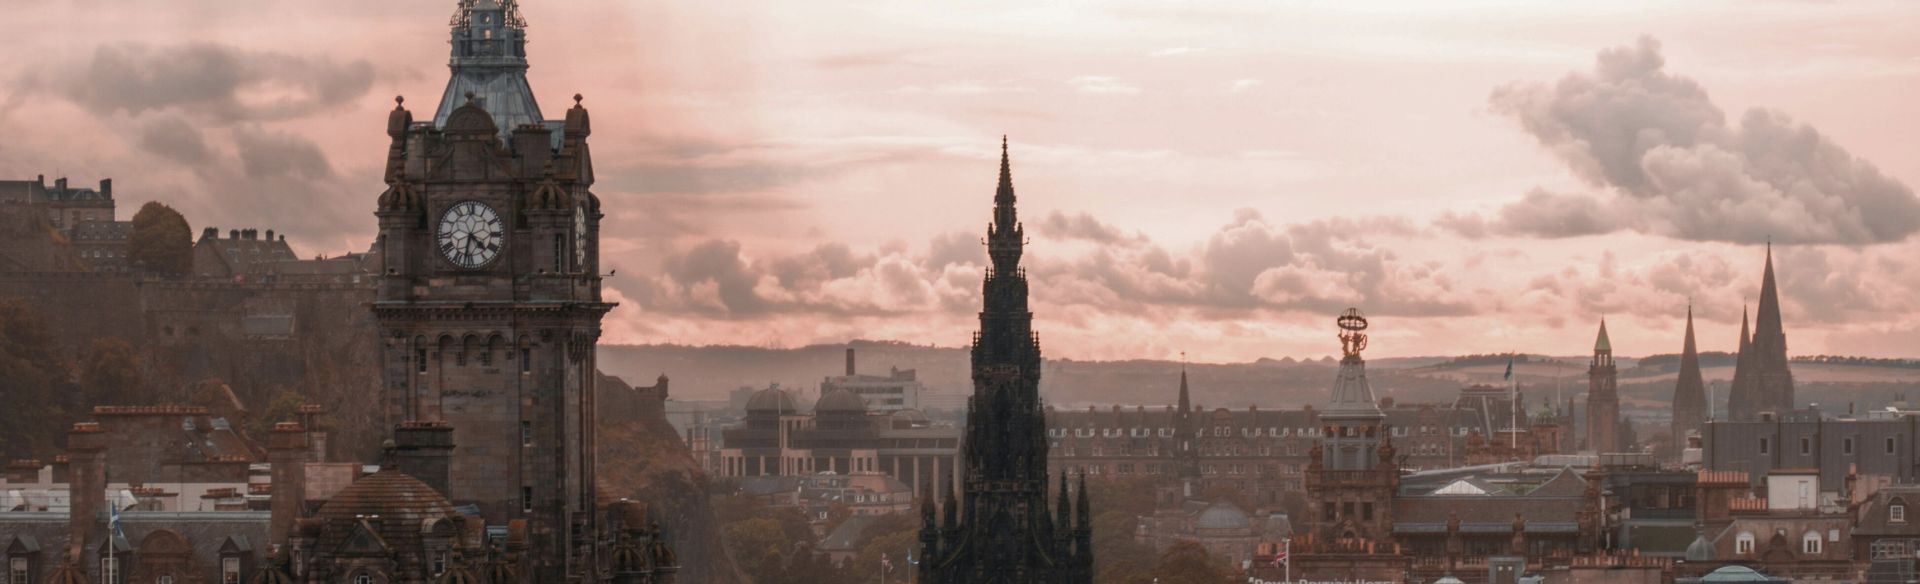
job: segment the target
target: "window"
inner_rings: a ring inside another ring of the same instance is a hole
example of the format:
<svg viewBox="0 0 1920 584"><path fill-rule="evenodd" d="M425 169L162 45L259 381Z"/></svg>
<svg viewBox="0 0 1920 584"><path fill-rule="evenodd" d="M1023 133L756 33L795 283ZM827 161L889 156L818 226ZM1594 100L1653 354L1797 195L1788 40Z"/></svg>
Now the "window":
<svg viewBox="0 0 1920 584"><path fill-rule="evenodd" d="M1759 446L1759 454L1766 455L1771 453L1770 443L1770 439L1766 438L1761 438Z"/></svg>
<svg viewBox="0 0 1920 584"><path fill-rule="evenodd" d="M520 424L522 443L523 446L533 446L533 433L530 421L521 421Z"/></svg>
<svg viewBox="0 0 1920 584"><path fill-rule="evenodd" d="M1897 502L1889 506L1889 523L1902 524L1906 522L1905 513L1905 507L1903 503Z"/></svg>
<svg viewBox="0 0 1920 584"><path fill-rule="evenodd" d="M565 255L565 248L563 235L557 234L553 236L553 248L554 252L553 259L553 270L557 273L563 273L565 265L564 261Z"/></svg>
<svg viewBox="0 0 1920 584"><path fill-rule="evenodd" d="M1749 554L1753 553L1755 540L1754 535L1750 532L1742 532L1737 537L1735 544L1735 554Z"/></svg>
<svg viewBox="0 0 1920 584"><path fill-rule="evenodd" d="M222 558L222 584L240 584L241 576L241 567L240 558L234 557Z"/></svg>
<svg viewBox="0 0 1920 584"><path fill-rule="evenodd" d="M1373 520L1373 502L1363 502L1361 509L1362 520Z"/></svg>
<svg viewBox="0 0 1920 584"><path fill-rule="evenodd" d="M447 570L447 563L448 561L447 552L443 550L438 550L433 553L432 573L436 576L444 574Z"/></svg>
<svg viewBox="0 0 1920 584"><path fill-rule="evenodd" d="M1811 454L1811 439L1807 437L1800 438L1800 448L1802 456Z"/></svg>
<svg viewBox="0 0 1920 584"><path fill-rule="evenodd" d="M1890 437L1885 439L1885 453L1890 455L1896 453L1896 443L1894 438Z"/></svg>
<svg viewBox="0 0 1920 584"><path fill-rule="evenodd" d="M1285 465L1284 470L1285 474L1299 474L1301 468L1299 464L1295 463L1290 463Z"/></svg>
<svg viewBox="0 0 1920 584"><path fill-rule="evenodd" d="M1843 441L1843 454L1848 455L1854 454L1854 440L1851 438L1845 438Z"/></svg>
<svg viewBox="0 0 1920 584"><path fill-rule="evenodd" d="M415 356L417 363L417 372L423 374L427 372L427 350L423 349L418 349Z"/></svg>
<svg viewBox="0 0 1920 584"><path fill-rule="evenodd" d="M106 584L116 584L119 582L118 573L118 565L117 558L110 554L105 557L101 558L101 566L102 582Z"/></svg>
<svg viewBox="0 0 1920 584"><path fill-rule="evenodd" d="M524 349L520 349L520 369L522 373L529 373L531 369L531 358L530 349L522 348Z"/></svg>
<svg viewBox="0 0 1920 584"><path fill-rule="evenodd" d="M1822 553L1822 539L1817 532L1809 531L1804 535L1803 539L1802 554L1818 554Z"/></svg>
<svg viewBox="0 0 1920 584"><path fill-rule="evenodd" d="M1336 517L1335 508L1336 510L1335 504L1331 502L1323 503L1323 519L1332 519Z"/></svg>
<svg viewBox="0 0 1920 584"><path fill-rule="evenodd" d="M522 499L523 507L523 511L529 512L533 510L533 500L534 502L533 489L531 486L523 486Z"/></svg>
<svg viewBox="0 0 1920 584"><path fill-rule="evenodd" d="M1350 501L1348 502L1343 502L1341 506L1341 515L1344 517L1352 517L1355 513L1355 503Z"/></svg>
<svg viewBox="0 0 1920 584"><path fill-rule="evenodd" d="M372 584L372 579L370 575L362 573L355 576L353 580L354 584ZM163 583L166 584L172 584L170 583Z"/></svg>
<svg viewBox="0 0 1920 584"><path fill-rule="evenodd" d="M174 584L174 578L169 574L158 576L157 580L157 584Z"/></svg>
<svg viewBox="0 0 1920 584"><path fill-rule="evenodd" d="M31 579L29 571L28 559L24 558L12 558L10 562L10 578L9 582L16 584L30 584Z"/></svg>

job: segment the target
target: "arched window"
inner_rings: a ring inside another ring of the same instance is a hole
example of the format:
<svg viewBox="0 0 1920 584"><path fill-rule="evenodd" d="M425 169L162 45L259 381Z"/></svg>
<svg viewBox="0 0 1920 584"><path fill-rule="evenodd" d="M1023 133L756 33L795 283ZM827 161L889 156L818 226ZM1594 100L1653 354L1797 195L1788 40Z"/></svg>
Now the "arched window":
<svg viewBox="0 0 1920 584"><path fill-rule="evenodd" d="M1902 524L1906 523L1904 501L1900 499L1894 499L1889 506L1889 514L1888 519L1889 523Z"/></svg>
<svg viewBox="0 0 1920 584"><path fill-rule="evenodd" d="M1750 532L1742 532L1737 537L1735 544L1735 554L1749 554L1753 553L1755 545L1755 536Z"/></svg>
<svg viewBox="0 0 1920 584"><path fill-rule="evenodd" d="M1803 537L1802 554L1815 555L1822 553L1822 540L1820 534L1814 531L1809 531Z"/></svg>
<svg viewBox="0 0 1920 584"><path fill-rule="evenodd" d="M372 584L372 579L370 575L363 573L355 576L353 580L354 584Z"/></svg>

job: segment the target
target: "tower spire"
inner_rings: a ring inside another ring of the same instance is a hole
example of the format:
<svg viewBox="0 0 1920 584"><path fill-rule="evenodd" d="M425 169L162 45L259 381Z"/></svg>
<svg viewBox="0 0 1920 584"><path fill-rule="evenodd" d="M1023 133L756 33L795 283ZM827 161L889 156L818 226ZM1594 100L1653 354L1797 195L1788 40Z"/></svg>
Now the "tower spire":
<svg viewBox="0 0 1920 584"><path fill-rule="evenodd" d="M1671 402L1673 415L1670 430L1672 455L1677 457L1686 446L1688 433L1701 430L1706 419L1707 400L1698 357L1691 304L1687 312L1687 323L1680 363L1680 368Z"/></svg>
<svg viewBox="0 0 1920 584"><path fill-rule="evenodd" d="M451 40L450 79L434 117L434 125L443 129L453 111L471 101L491 115L503 138L511 141L511 132L522 125L543 123L544 119L527 81L526 24L521 17L515 0L460 0L455 13L449 24Z"/></svg>

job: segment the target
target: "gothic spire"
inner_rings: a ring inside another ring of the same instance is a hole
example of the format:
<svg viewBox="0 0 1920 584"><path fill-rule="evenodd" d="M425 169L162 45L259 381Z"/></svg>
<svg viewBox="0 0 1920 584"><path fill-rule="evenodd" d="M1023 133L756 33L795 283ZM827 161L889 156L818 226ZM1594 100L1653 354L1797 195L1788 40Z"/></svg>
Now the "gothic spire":
<svg viewBox="0 0 1920 584"><path fill-rule="evenodd" d="M1610 340L1608 335L1604 316L1601 321L1594 349L1596 353L1604 351L1610 353L1611 349Z"/></svg>
<svg viewBox="0 0 1920 584"><path fill-rule="evenodd" d="M1178 411L1180 416L1184 417L1188 416L1192 409L1191 404L1188 383L1187 373L1183 363L1180 379L1178 397Z"/></svg>
<svg viewBox="0 0 1920 584"><path fill-rule="evenodd" d="M1687 323L1680 362L1680 368L1671 403L1673 416L1670 432L1675 455L1685 444L1687 432L1700 430L1705 418L1707 400L1697 352L1692 311L1689 305L1687 316Z"/></svg>

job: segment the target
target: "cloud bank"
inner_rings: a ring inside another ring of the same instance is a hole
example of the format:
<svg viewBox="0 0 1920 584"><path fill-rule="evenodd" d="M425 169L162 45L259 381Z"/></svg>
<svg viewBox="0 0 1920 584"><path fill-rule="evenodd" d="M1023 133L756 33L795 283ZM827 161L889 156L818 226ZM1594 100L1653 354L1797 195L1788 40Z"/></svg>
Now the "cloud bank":
<svg viewBox="0 0 1920 584"><path fill-rule="evenodd" d="M1571 237L1627 230L1692 241L1866 244L1901 241L1920 228L1920 201L1910 188L1849 153L1814 128L1773 110L1751 109L1732 125L1696 80L1666 72L1659 40L1643 36L1635 45L1600 51L1593 71L1571 73L1554 84L1522 83L1495 88L1490 98L1490 110L1513 119L1580 179L1607 194L1556 193L1537 189L1488 219L1449 217L1441 223L1467 235L1484 226L1503 233L1540 237Z"/></svg>

